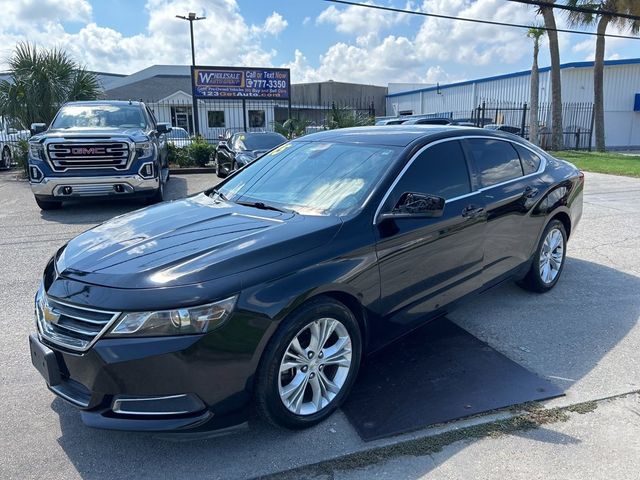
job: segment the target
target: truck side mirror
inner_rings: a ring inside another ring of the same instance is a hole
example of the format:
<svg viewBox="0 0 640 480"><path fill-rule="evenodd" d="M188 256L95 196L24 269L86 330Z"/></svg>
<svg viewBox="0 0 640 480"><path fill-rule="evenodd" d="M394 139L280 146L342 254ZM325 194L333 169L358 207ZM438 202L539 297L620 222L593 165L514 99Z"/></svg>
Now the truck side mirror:
<svg viewBox="0 0 640 480"><path fill-rule="evenodd" d="M30 128L32 136L43 132L47 130L47 125L44 123L32 123Z"/></svg>
<svg viewBox="0 0 640 480"><path fill-rule="evenodd" d="M171 132L172 128L170 124L166 123L158 123L157 126L157 133L160 134L166 134L170 132Z"/></svg>

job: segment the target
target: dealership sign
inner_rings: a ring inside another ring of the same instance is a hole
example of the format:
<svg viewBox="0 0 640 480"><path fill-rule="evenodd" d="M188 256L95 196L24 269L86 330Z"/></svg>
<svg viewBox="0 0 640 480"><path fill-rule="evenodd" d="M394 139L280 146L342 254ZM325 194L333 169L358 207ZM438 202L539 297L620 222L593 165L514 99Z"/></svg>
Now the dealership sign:
<svg viewBox="0 0 640 480"><path fill-rule="evenodd" d="M273 99L290 99L290 69L253 68L235 67L192 67L193 95L198 98L225 98L229 99L246 98Z"/></svg>

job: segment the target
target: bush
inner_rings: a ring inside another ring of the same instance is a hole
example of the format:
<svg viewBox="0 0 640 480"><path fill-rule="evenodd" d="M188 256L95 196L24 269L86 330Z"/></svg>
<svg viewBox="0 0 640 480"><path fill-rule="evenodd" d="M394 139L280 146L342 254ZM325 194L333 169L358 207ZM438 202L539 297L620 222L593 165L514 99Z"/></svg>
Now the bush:
<svg viewBox="0 0 640 480"><path fill-rule="evenodd" d="M187 154L190 158L196 165L200 167L204 167L209 161L212 154L215 150L214 146L210 145L202 136L196 136L191 144L185 149Z"/></svg>
<svg viewBox="0 0 640 480"><path fill-rule="evenodd" d="M18 140L17 144L17 148L13 150L14 159L22 169L25 177L28 178L28 142L25 138Z"/></svg>

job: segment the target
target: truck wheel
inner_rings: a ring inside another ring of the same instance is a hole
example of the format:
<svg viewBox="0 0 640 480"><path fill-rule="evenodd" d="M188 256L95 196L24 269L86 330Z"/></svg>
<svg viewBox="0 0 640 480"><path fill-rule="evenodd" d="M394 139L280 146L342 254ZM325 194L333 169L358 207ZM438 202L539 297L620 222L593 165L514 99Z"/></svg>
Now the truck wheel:
<svg viewBox="0 0 640 480"><path fill-rule="evenodd" d="M4 169L9 169L11 166L12 159L11 152L8 146L5 146L2 152L1 158L0 161L0 167Z"/></svg>
<svg viewBox="0 0 640 480"><path fill-rule="evenodd" d="M164 201L164 182L160 179L158 188L152 196L147 198L146 203L149 204L153 204L160 203Z"/></svg>
<svg viewBox="0 0 640 480"><path fill-rule="evenodd" d="M62 205L62 202L60 201L42 200L36 197L35 200L40 209L44 211L47 210L51 210L60 209Z"/></svg>

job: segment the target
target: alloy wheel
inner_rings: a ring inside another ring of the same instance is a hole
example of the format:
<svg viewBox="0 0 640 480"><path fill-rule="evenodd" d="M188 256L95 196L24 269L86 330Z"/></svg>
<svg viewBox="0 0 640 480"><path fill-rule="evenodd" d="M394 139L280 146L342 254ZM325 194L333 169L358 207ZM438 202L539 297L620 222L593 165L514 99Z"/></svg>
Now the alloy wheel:
<svg viewBox="0 0 640 480"><path fill-rule="evenodd" d="M290 342L280 363L278 387L281 401L289 411L298 415L312 415L327 407L344 386L352 366L352 340L346 328L339 320L332 318L322 318L312 322L299 331Z"/></svg>
<svg viewBox="0 0 640 480"><path fill-rule="evenodd" d="M539 263L539 271L541 280L546 284L552 283L557 277L562 266L564 254L564 239L561 231L557 228L553 228L548 233L540 250Z"/></svg>

